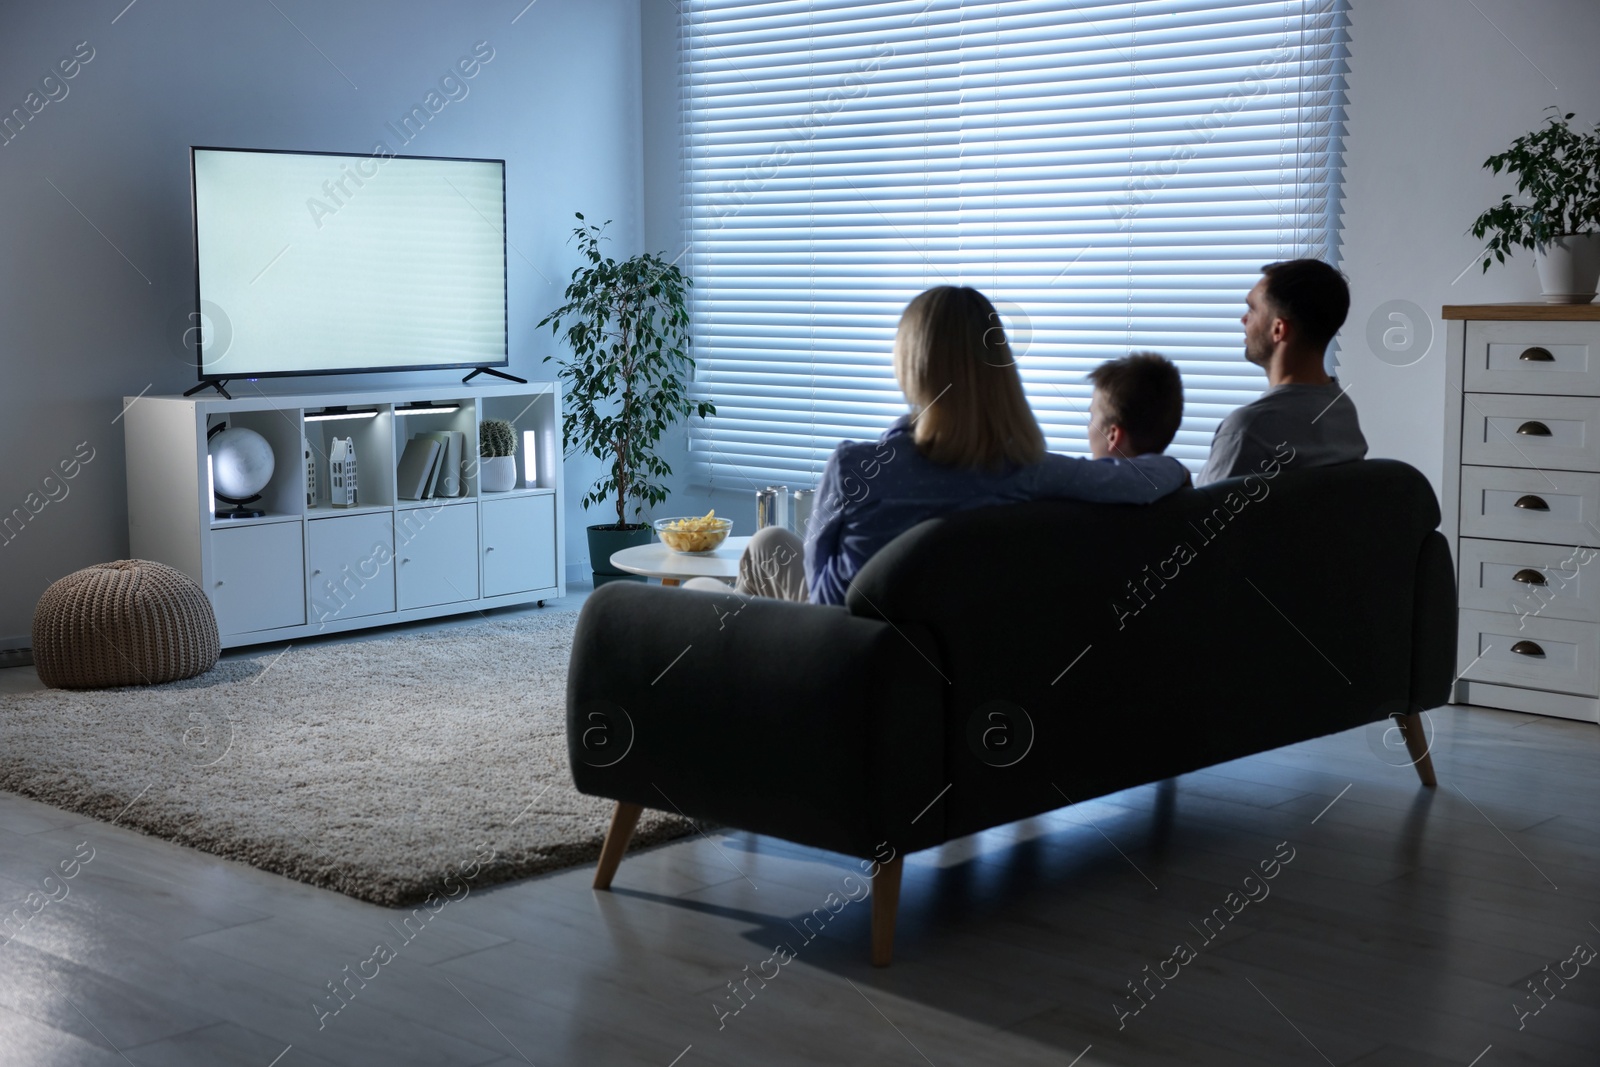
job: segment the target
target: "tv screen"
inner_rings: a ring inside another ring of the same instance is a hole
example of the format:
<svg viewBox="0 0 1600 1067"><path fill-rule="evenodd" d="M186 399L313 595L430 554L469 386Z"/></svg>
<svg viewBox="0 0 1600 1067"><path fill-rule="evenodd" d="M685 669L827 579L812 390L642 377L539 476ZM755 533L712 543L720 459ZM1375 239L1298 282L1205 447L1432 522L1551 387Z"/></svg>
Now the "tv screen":
<svg viewBox="0 0 1600 1067"><path fill-rule="evenodd" d="M198 308L197 363L201 380L349 372L504 366L508 363L504 161L192 147L191 156Z"/></svg>

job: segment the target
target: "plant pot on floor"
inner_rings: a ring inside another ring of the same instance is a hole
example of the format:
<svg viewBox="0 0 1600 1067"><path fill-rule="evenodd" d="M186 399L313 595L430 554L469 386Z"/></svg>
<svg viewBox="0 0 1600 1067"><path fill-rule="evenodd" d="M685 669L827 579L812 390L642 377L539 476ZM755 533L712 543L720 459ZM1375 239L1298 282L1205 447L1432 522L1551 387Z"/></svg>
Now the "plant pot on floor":
<svg viewBox="0 0 1600 1067"><path fill-rule="evenodd" d="M512 490L516 486L517 472L515 456L481 457L479 471L480 487L483 492L504 492Z"/></svg>
<svg viewBox="0 0 1600 1067"><path fill-rule="evenodd" d="M1594 299L1600 279L1600 231L1559 237L1539 249L1535 258L1544 302L1556 304L1586 304Z"/></svg>
<svg viewBox="0 0 1600 1067"><path fill-rule="evenodd" d="M613 567L609 561L614 553L630 547L650 544L653 539L653 532L649 525L640 523L621 526L610 524L587 526L588 545L595 588L609 582L621 580L646 581L643 576L630 574Z"/></svg>

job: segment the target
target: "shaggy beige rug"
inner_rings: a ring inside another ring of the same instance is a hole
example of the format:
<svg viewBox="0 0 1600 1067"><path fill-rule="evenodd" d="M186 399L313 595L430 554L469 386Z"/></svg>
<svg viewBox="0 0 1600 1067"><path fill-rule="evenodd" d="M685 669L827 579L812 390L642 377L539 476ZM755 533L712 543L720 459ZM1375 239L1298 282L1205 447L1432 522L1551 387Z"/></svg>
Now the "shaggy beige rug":
<svg viewBox="0 0 1600 1067"><path fill-rule="evenodd" d="M613 803L576 793L567 766L564 710L566 674L576 612L552 612L373 640L311 643L225 661L199 678L154 687L0 696L0 788L382 905L413 904L492 850L494 856L471 881L475 887L595 860ZM647 809L633 840L641 846L693 832L689 821Z"/></svg>

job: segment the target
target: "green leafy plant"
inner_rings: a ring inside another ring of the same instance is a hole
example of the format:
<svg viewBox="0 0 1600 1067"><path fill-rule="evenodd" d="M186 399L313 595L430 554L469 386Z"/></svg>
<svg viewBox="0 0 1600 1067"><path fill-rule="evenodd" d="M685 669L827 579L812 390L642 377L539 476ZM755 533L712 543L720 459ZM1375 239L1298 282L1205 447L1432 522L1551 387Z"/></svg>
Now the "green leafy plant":
<svg viewBox="0 0 1600 1067"><path fill-rule="evenodd" d="M620 261L602 254L601 245L606 224L575 226L572 237L586 263L573 271L561 305L536 324L565 339L572 358L558 360L559 376L566 385L564 435L569 455L588 453L611 464L581 501L585 508L615 499L616 528L627 528L626 505L632 500L636 517L646 505L662 503L668 494L657 479L671 475L671 468L655 451L669 424L692 415L706 416L716 413L712 402L690 400L688 389L693 370L687 296L692 280L656 254L642 254Z"/></svg>
<svg viewBox="0 0 1600 1067"><path fill-rule="evenodd" d="M511 423L507 420L495 419L485 419L480 425L480 458L490 458L514 456L516 452L516 437Z"/></svg>
<svg viewBox="0 0 1600 1067"><path fill-rule="evenodd" d="M1512 194L1506 194L1498 204L1480 214L1469 231L1478 239L1492 233L1481 267L1486 272L1492 261L1502 262L1516 248L1538 249L1561 237L1600 229L1600 123L1591 131L1574 130L1568 124L1575 114L1551 115L1543 127L1514 139L1507 151L1489 157L1482 166L1498 174L1503 170L1517 177L1517 194L1524 202L1515 202Z"/></svg>

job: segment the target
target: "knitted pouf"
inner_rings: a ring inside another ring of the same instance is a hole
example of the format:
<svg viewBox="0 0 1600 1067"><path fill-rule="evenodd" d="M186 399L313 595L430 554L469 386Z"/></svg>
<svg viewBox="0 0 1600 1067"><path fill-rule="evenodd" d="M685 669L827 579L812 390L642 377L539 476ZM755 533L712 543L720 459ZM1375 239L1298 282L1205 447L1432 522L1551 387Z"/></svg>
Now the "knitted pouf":
<svg viewBox="0 0 1600 1067"><path fill-rule="evenodd" d="M82 569L51 584L37 604L32 625L32 654L40 680L49 687L79 689L155 684L186 678L208 671L216 664L220 651L219 633L211 604L199 585L188 576L163 564L142 560L123 560Z"/></svg>

